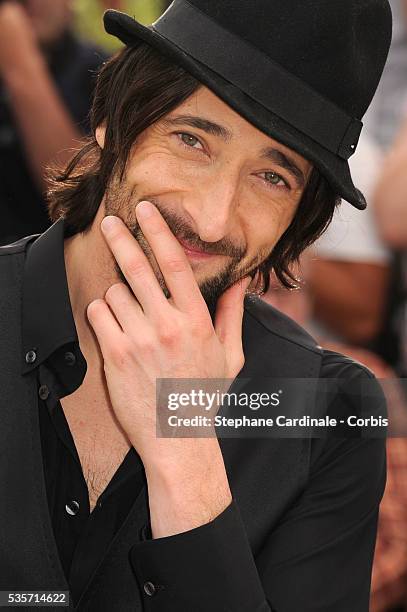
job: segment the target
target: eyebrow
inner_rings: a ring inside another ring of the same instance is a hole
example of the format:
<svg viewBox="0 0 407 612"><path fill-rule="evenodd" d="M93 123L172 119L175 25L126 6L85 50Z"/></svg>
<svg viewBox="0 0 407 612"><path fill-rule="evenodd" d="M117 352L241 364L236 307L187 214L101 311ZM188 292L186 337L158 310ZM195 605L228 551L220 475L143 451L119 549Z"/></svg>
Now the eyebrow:
<svg viewBox="0 0 407 612"><path fill-rule="evenodd" d="M281 167L288 171L295 180L299 188L303 188L306 182L305 175L299 167L294 161L294 160L281 151L272 147L269 147L262 150L261 157L269 160L277 164Z"/></svg>
<svg viewBox="0 0 407 612"><path fill-rule="evenodd" d="M187 125L194 128L199 129L211 135L222 138L225 142L229 142L232 137L232 133L226 128L212 121L202 117L189 115L180 115L175 117L167 118L164 123L176 126Z"/></svg>
<svg viewBox="0 0 407 612"><path fill-rule="evenodd" d="M222 139L226 142L230 142L233 136L232 132L223 126L208 119L200 116L188 115L179 115L165 119L164 123L173 126L189 126L203 131L209 134ZM306 183L305 175L293 159L278 149L271 147L267 147L261 151L260 156L277 164L289 172L294 179L298 187L303 188Z"/></svg>

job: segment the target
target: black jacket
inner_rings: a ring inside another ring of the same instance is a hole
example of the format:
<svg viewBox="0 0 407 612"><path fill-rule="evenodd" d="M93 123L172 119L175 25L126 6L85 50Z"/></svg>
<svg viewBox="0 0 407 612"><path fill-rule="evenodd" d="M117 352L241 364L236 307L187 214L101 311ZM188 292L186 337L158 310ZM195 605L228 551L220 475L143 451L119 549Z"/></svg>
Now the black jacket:
<svg viewBox="0 0 407 612"><path fill-rule="evenodd" d="M142 538L141 529L148 521L148 501L146 488L139 494L129 515L112 542L75 609L80 611L111 612L149 611L154 612L267 612L368 612L371 569L375 542L379 504L385 487L385 438L250 438L235 437L219 439L233 495L232 504L212 522L187 532L154 540ZM43 472L38 417L38 391L34 377L27 367L21 332L22 277L27 248L35 239L35 235L0 249L0 590L31 590L69 591L58 555L49 514ZM341 355L321 349L309 335L288 318L258 299L246 299L243 326L243 346L247 362L238 377L301 378L344 378L348 381L369 381L379 389L371 371ZM355 406L345 394L340 399L342 414L353 413Z"/></svg>

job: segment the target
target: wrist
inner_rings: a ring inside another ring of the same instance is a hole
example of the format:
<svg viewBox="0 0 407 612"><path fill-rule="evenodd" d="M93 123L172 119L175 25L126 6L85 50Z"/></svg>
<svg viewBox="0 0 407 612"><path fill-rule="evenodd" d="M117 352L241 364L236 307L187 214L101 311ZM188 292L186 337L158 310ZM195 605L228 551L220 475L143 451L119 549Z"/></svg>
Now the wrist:
<svg viewBox="0 0 407 612"><path fill-rule="evenodd" d="M194 466L188 461L175 469L171 469L171 463L165 464L158 462L146 467L151 526L153 538L168 536L190 530L214 520L233 501L223 460L213 459L211 463L203 462L198 460Z"/></svg>

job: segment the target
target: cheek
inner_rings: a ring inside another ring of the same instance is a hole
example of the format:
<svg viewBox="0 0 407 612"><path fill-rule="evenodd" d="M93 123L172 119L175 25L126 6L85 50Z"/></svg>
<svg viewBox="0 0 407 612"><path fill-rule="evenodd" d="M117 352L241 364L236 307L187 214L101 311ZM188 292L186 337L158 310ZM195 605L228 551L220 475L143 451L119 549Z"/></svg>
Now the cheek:
<svg viewBox="0 0 407 612"><path fill-rule="evenodd" d="M128 168L127 176L129 183L139 186L143 189L151 190L156 193L170 191L179 191L185 193L200 186L205 186L213 171L212 166L176 153L171 146L162 144L159 139L149 138L149 144L139 143L132 156Z"/></svg>
<svg viewBox="0 0 407 612"><path fill-rule="evenodd" d="M250 250L253 253L263 253L263 258L268 256L281 237L289 226L294 216L297 205L287 201L269 202L265 204L252 207L250 213L246 214L246 230L247 242L251 245Z"/></svg>
<svg viewBox="0 0 407 612"><path fill-rule="evenodd" d="M132 160L127 173L127 179L130 184L136 185L142 190L157 192L185 187L185 181L188 176L182 164L166 151L161 152L147 153L135 156Z"/></svg>

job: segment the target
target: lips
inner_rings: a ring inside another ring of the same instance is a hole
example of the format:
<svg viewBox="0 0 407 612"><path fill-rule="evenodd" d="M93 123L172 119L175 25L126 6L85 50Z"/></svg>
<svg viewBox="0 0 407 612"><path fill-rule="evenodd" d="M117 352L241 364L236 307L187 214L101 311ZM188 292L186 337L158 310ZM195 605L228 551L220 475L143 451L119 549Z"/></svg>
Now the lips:
<svg viewBox="0 0 407 612"><path fill-rule="evenodd" d="M178 238L178 240L183 248L186 250L190 251L191 253L195 253L201 255L211 255L208 253L206 253L197 249L196 248L189 245L189 244Z"/></svg>

